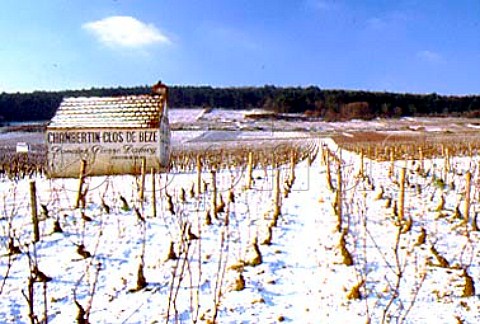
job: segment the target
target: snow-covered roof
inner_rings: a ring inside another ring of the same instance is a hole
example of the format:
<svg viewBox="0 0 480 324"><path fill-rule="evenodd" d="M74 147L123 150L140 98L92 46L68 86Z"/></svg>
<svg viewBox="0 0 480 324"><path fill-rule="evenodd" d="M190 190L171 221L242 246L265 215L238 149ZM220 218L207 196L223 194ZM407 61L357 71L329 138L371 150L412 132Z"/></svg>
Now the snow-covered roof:
<svg viewBox="0 0 480 324"><path fill-rule="evenodd" d="M164 108L164 101L161 95L138 95L136 96L98 97L65 98L48 126L50 128L144 128L159 127L160 118Z"/></svg>

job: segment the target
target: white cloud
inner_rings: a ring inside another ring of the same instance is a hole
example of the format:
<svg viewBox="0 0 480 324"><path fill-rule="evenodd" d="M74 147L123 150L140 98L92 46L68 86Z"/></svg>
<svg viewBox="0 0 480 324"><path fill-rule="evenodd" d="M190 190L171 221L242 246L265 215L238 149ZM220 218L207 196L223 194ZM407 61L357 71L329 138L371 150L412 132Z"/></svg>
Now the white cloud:
<svg viewBox="0 0 480 324"><path fill-rule="evenodd" d="M444 59L441 54L438 53L433 51L427 50L424 50L417 52L417 57L424 61L428 62L429 63L433 63L438 64L436 63L441 63L445 60Z"/></svg>
<svg viewBox="0 0 480 324"><path fill-rule="evenodd" d="M170 39L162 33L152 24L146 24L130 16L112 16L96 21L85 23L82 27L93 34L102 43L108 46L117 47L138 48L152 44L159 43L167 44L171 43Z"/></svg>

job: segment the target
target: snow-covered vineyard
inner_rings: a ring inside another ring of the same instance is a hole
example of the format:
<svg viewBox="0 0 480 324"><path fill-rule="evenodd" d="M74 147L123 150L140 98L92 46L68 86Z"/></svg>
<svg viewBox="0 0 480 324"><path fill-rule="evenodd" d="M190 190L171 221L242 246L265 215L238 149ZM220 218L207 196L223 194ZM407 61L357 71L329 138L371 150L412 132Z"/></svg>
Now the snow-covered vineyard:
<svg viewBox="0 0 480 324"><path fill-rule="evenodd" d="M168 174L87 178L79 196L79 179L35 179L39 224L39 242L33 243L31 180L0 179L0 322L5 323L190 323L194 322L219 323L476 323L480 322L480 237L476 217L480 209L480 173L478 156L446 155L413 160L376 161L358 153L340 148L332 140L312 139L299 146L293 145L279 154L275 146L260 159L255 151L238 150L236 158L203 164L202 157L177 156L174 171Z"/></svg>

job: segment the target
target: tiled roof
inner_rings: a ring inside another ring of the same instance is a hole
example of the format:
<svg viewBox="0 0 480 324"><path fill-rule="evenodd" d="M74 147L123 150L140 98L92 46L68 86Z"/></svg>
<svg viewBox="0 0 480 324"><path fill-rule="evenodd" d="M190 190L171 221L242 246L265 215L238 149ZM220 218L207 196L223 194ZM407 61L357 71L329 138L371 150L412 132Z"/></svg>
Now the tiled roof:
<svg viewBox="0 0 480 324"><path fill-rule="evenodd" d="M48 126L51 128L141 128L158 127L161 114L163 113L163 100L161 96L157 95L140 95L136 96L106 97L93 97L65 98L62 102L55 115Z"/></svg>

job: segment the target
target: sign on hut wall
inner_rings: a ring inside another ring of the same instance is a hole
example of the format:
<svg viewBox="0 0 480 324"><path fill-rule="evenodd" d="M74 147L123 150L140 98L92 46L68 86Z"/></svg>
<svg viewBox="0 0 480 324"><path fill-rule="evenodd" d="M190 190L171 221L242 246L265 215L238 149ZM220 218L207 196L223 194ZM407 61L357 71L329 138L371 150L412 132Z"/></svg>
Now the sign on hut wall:
<svg viewBox="0 0 480 324"><path fill-rule="evenodd" d="M68 98L63 101L47 129L46 138L48 149L48 173L50 177L78 177L82 160L86 162L86 175L138 174L141 170L142 160L146 163L147 170L154 169L159 172L168 168L170 147L170 130L168 122L168 112L166 108L166 87L164 92L159 95L98 98Z"/></svg>
<svg viewBox="0 0 480 324"><path fill-rule="evenodd" d="M81 160L85 160L87 164L87 173L92 175L111 174L134 174L139 173L142 159L146 159L148 171L151 167L157 170L164 169L168 161L167 149L161 149L166 146L165 140L169 135L161 133L159 129L147 129L143 130L133 129L111 129L109 130L55 130L47 131L49 161L53 161L50 167L50 176L74 177L78 176Z"/></svg>

